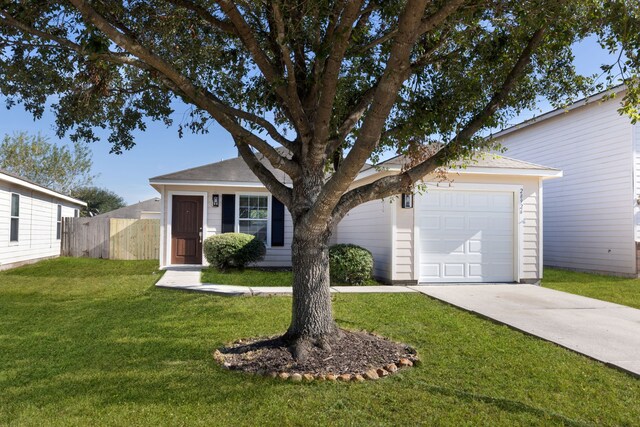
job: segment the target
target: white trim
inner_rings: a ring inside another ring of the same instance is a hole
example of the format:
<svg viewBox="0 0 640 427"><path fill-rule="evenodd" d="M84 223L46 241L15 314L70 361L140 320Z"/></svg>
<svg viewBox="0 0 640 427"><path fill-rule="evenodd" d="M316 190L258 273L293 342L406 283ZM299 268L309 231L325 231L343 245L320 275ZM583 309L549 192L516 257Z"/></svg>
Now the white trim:
<svg viewBox="0 0 640 427"><path fill-rule="evenodd" d="M442 186L435 182L426 182L427 191L476 191L499 192L513 192L513 212L514 230L515 232L513 246L514 251L513 258L513 270L514 282L519 283L522 275L522 262L521 255L523 252L523 221L522 217L523 205L523 194L524 186L516 184L490 184L468 183L457 183L453 186ZM420 249L419 221L416 213L418 204L422 202L423 197L414 197L414 279L420 283L419 265Z"/></svg>
<svg viewBox="0 0 640 427"><path fill-rule="evenodd" d="M171 262L171 236L172 218L173 196L177 195L194 196L202 196L203 200L202 237L203 241L207 234L208 197L208 192L181 191L177 190L178 191L168 191L168 203L167 207L168 213L167 223L166 244L167 253L165 253L166 259L166 263L165 267L170 267L174 265ZM201 256L201 265L204 265L204 247ZM176 264L180 266L184 264Z"/></svg>
<svg viewBox="0 0 640 427"><path fill-rule="evenodd" d="M271 248L271 232L272 210L272 200L271 193L267 193L263 192L259 193L251 192L236 192L234 222L234 230L237 234L240 232L239 227L239 200L240 196L244 196L267 197L267 240L265 243L266 248L269 249Z"/></svg>
<svg viewBox="0 0 640 427"><path fill-rule="evenodd" d="M392 198L389 204L391 209L391 227L390 231L391 245L391 258L390 262L391 268L391 281L395 280L397 271L396 265L397 245L397 209L399 208L399 204L394 203L399 199L395 198ZM382 203L385 203L384 199Z"/></svg>
<svg viewBox="0 0 640 427"><path fill-rule="evenodd" d="M468 174L480 174L503 175L534 176L549 178L558 178L563 176L563 171L554 169L529 169L507 168L478 167L470 166L464 169L460 169L456 168L447 170L447 173Z"/></svg>
<svg viewBox="0 0 640 427"><path fill-rule="evenodd" d="M262 183L258 182L225 181L212 181L190 180L164 181L165 180L149 180L149 185L160 185L193 186L205 186L228 187L262 188L266 188ZM291 184L283 184L289 187L291 187Z"/></svg>
<svg viewBox="0 0 640 427"><path fill-rule="evenodd" d="M543 238L544 234L543 229L544 225L543 218L543 189L542 180L539 180L538 191L538 254L539 258L538 267L538 278L541 279L543 278L544 265L543 258Z"/></svg>
<svg viewBox="0 0 640 427"><path fill-rule="evenodd" d="M87 206L87 203L82 201L62 194L46 188L23 180L0 172L0 180L2 180L11 183L55 197L81 206Z"/></svg>
<svg viewBox="0 0 640 427"><path fill-rule="evenodd" d="M167 202L165 192L165 188L163 185L160 192L161 198L161 207L160 216L161 214L160 222L161 226L160 231L160 241L159 245L160 261L159 259L160 268L164 268L168 264L166 260L165 247L165 243L166 229L167 225L165 221L166 217L166 209L168 209L166 205Z"/></svg>
<svg viewBox="0 0 640 427"><path fill-rule="evenodd" d="M359 180L375 175L379 173L390 172L398 172L402 170L402 168L398 166L383 166L383 163L378 166L373 166L359 173L357 177L353 180L355 181Z"/></svg>

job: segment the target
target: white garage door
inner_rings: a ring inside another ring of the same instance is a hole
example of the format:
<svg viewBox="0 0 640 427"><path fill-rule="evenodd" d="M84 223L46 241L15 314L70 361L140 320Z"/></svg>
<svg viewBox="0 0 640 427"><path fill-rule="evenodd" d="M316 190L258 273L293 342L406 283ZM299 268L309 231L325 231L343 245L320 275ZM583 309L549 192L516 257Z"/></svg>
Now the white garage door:
<svg viewBox="0 0 640 427"><path fill-rule="evenodd" d="M442 190L431 190L422 196L416 205L416 214L419 231L419 282L514 282L514 249L513 192L503 192Z"/></svg>

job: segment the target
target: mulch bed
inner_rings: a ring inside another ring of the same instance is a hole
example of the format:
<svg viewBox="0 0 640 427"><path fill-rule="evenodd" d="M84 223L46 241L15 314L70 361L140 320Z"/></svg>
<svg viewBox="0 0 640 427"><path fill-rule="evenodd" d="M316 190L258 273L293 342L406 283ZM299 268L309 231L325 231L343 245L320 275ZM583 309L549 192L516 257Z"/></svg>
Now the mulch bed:
<svg viewBox="0 0 640 427"><path fill-rule="evenodd" d="M340 340L332 342L330 351L315 347L311 348L305 362L298 362L293 358L291 350L280 337L262 338L239 341L215 351L214 358L228 369L288 379L291 375L294 382L299 378L310 381L312 375L314 379L331 379L360 381L360 376L364 379L374 379L396 372L398 368L411 366L419 360L414 349L407 345L391 341L385 338L368 333L342 330L343 336ZM349 374L353 378L346 379Z"/></svg>

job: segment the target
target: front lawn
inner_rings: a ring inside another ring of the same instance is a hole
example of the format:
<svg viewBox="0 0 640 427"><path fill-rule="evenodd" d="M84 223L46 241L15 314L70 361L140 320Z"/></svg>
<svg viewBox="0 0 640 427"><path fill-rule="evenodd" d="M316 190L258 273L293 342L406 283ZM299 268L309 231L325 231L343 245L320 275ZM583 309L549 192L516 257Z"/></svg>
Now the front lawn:
<svg viewBox="0 0 640 427"><path fill-rule="evenodd" d="M640 380L549 343L531 337L418 294L334 295L336 320L345 328L369 330L416 346L424 364L380 381L357 384L326 383L294 384L227 371L215 364L210 354L216 348L236 338L272 334L284 331L289 322L291 298L284 297L252 297L232 298L154 288L158 276L155 262L126 262L80 259L58 259L0 274L0 425L40 426L45 425L235 425L505 425L636 425L640 417Z"/></svg>
<svg viewBox="0 0 640 427"><path fill-rule="evenodd" d="M576 294L633 307L640 309L640 279L635 279L575 272L561 269L545 268L542 286L570 293Z"/></svg>

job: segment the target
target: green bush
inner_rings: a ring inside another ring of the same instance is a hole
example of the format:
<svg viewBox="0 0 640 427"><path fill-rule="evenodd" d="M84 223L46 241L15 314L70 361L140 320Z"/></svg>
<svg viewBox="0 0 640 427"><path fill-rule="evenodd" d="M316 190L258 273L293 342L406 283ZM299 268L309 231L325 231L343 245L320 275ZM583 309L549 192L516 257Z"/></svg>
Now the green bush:
<svg viewBox="0 0 640 427"><path fill-rule="evenodd" d="M243 268L247 265L262 260L266 252L266 248L263 242L252 235L241 233L225 233L208 237L204 242L204 254L209 264L223 270L232 267Z"/></svg>
<svg viewBox="0 0 640 427"><path fill-rule="evenodd" d="M332 281L341 282L357 285L364 283L372 277L373 267L373 257L370 251L357 245L349 244L338 244L329 247L330 267L330 273Z"/></svg>

